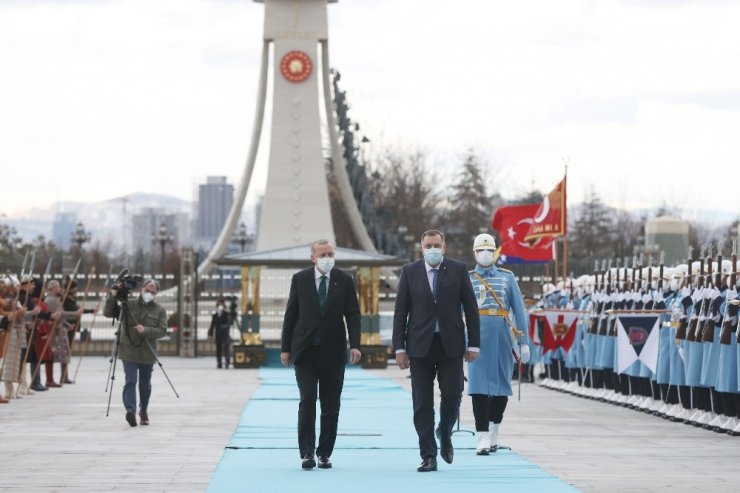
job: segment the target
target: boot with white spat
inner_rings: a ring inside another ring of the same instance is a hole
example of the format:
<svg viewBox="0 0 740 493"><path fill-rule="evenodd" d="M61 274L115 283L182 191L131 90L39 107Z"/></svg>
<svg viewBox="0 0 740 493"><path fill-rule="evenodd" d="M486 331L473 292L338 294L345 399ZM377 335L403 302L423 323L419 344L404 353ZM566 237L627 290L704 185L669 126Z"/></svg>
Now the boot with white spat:
<svg viewBox="0 0 740 493"><path fill-rule="evenodd" d="M497 440L500 424L491 423L489 434L489 445L490 445L489 449L490 453L495 453L497 450Z"/></svg>
<svg viewBox="0 0 740 493"><path fill-rule="evenodd" d="M489 455L490 451L490 433L487 431L477 431L477 438L476 455Z"/></svg>

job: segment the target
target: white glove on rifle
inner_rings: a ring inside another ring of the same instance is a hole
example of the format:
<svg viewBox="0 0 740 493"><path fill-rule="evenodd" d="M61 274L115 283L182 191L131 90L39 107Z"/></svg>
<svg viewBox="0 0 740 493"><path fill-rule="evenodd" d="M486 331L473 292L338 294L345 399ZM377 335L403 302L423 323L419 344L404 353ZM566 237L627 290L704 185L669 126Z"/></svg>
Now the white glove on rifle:
<svg viewBox="0 0 740 493"><path fill-rule="evenodd" d="M530 359L530 353L529 346L526 344L522 344L519 346L520 350L520 360L522 364L527 364Z"/></svg>

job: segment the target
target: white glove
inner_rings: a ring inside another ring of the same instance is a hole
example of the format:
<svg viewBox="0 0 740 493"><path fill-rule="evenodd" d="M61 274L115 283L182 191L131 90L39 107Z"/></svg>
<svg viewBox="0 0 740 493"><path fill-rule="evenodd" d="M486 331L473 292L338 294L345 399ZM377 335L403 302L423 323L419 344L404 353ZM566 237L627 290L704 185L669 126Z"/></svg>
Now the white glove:
<svg viewBox="0 0 740 493"><path fill-rule="evenodd" d="M680 293L681 299L685 298L691 294L691 290L687 287L685 287L681 289Z"/></svg>
<svg viewBox="0 0 740 493"><path fill-rule="evenodd" d="M706 300L711 299L712 289L707 287L706 286L703 290L703 298Z"/></svg>
<svg viewBox="0 0 740 493"><path fill-rule="evenodd" d="M650 294L649 293L645 293L642 297L641 299L644 304L648 303L652 298Z"/></svg>
<svg viewBox="0 0 740 493"><path fill-rule="evenodd" d="M664 301L663 293L662 290L661 291L657 291L654 297L654 299L655 303L659 303L663 301Z"/></svg>
<svg viewBox="0 0 740 493"><path fill-rule="evenodd" d="M716 288L712 288L710 295L710 299L713 300L714 300L721 295L718 289Z"/></svg>
<svg viewBox="0 0 740 493"><path fill-rule="evenodd" d="M737 297L737 292L734 287L733 288L728 290L726 294L726 301L732 301L736 299Z"/></svg>
<svg viewBox="0 0 740 493"><path fill-rule="evenodd" d="M479 286L479 295L477 299L477 303L480 308L484 303L485 303L487 295L486 288L485 290L484 286Z"/></svg>
<svg viewBox="0 0 740 493"><path fill-rule="evenodd" d="M530 359L530 353L529 346L526 344L521 344L520 347L520 360L522 364L527 364Z"/></svg>

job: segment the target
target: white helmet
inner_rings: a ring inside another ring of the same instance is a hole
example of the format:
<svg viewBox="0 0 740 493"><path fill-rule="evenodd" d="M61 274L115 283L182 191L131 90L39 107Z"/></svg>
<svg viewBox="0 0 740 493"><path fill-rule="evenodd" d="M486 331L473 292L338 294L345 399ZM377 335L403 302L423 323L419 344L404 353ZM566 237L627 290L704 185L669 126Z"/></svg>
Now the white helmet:
<svg viewBox="0 0 740 493"><path fill-rule="evenodd" d="M485 234L480 234L475 238L473 248L474 251L480 249L491 249L495 250L496 248L495 241L492 235L483 233Z"/></svg>

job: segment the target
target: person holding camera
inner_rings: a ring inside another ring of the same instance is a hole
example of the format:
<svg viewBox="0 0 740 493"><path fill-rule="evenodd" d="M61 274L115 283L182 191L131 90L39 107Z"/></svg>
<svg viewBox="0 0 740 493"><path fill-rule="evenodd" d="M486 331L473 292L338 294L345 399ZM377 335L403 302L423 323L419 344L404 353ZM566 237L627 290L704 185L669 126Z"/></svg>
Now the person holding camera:
<svg viewBox="0 0 740 493"><path fill-rule="evenodd" d="M209 339L215 336L217 368L222 368L222 354L225 358L225 368L228 369L230 362L230 354L231 340L229 334L231 326L233 322L232 314L227 312L225 308L225 300L221 298L217 301L216 312L212 314L212 318L208 333Z"/></svg>
<svg viewBox="0 0 740 493"><path fill-rule="evenodd" d="M104 307L104 316L111 318L118 318L123 315L123 322L120 329L122 333L117 335L119 341L118 356L124 366L125 380L122 396L126 412L125 419L132 428L138 424L135 417L136 403L136 386L138 378L139 392L139 416L141 425L149 425L148 406L151 393L151 376L156 358L154 351L156 340L166 336L167 318L165 309L154 301L160 285L152 278L144 281L139 295L136 300L128 301L128 291L130 287L125 278L115 282L112 286ZM120 313L123 306L124 314Z"/></svg>

